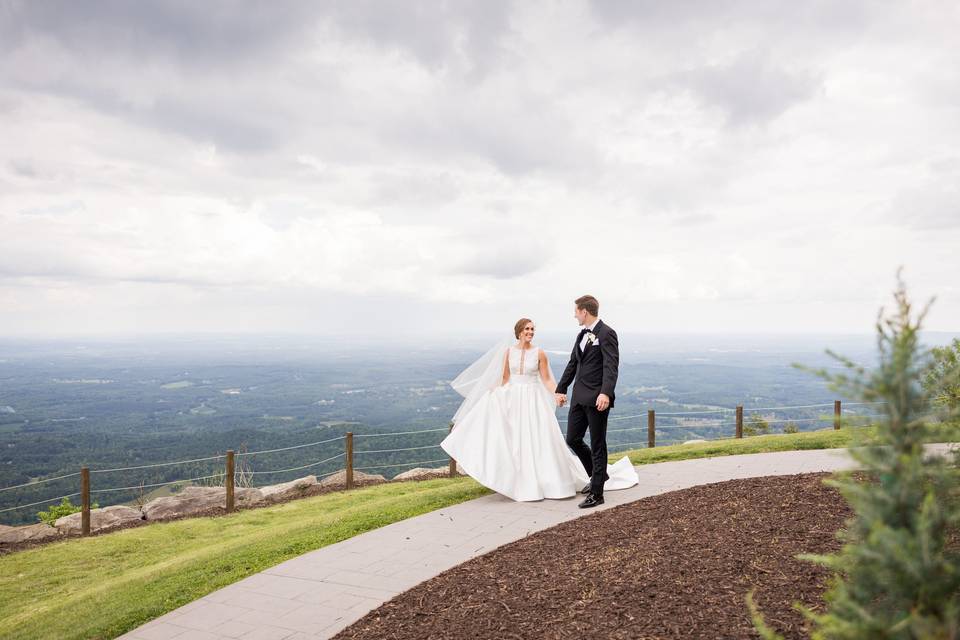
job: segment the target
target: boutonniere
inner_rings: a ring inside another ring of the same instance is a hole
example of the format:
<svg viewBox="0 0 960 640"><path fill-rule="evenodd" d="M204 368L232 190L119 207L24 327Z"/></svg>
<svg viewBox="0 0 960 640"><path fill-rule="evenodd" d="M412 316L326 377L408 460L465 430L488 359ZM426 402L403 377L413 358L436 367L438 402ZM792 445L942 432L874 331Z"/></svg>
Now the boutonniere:
<svg viewBox="0 0 960 640"><path fill-rule="evenodd" d="M587 342L587 344L596 344L598 340L597 336L593 333L591 332L586 334Z"/></svg>

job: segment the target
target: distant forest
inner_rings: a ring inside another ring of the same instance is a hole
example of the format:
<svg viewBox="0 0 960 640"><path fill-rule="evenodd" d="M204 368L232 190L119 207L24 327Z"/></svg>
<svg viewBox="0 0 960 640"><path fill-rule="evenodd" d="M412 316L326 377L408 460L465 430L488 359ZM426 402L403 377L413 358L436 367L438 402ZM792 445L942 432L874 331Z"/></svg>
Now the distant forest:
<svg viewBox="0 0 960 640"><path fill-rule="evenodd" d="M56 344L37 347L0 342L0 488L77 472L82 465L98 470L208 457L231 449L255 452L328 440L350 431L359 434L426 431L416 434L357 439L355 466L390 477L426 460L440 467L445 454L439 447L363 455L362 451L437 446L460 399L448 384L480 352L476 349L298 349L289 345L275 349L190 349L188 345L147 349ZM620 374L616 408L611 415L609 447L646 441L646 410L670 413L732 407L739 403L749 408L828 403L835 398L818 379L789 365L793 359L820 357L783 351L722 351L706 349L702 351L625 353ZM92 489L128 487L213 475L222 470L222 459L93 475ZM657 444L732 435L731 412L689 416L664 416L658 420ZM244 470L268 471L307 465L342 453L344 441L340 441L243 458ZM0 509L78 492L79 478L73 478L0 492ZM800 431L829 425L816 419L831 410L824 407L759 413L772 420L772 431L782 431L792 418ZM343 467L342 457L321 465L277 474L256 474L251 481L257 485L281 482L312 473L320 475ZM10 524L35 521L40 506L0 513L0 522ZM100 505L128 502L141 495L138 489L95 494ZM561 371L565 358L558 348L550 357L556 374Z"/></svg>

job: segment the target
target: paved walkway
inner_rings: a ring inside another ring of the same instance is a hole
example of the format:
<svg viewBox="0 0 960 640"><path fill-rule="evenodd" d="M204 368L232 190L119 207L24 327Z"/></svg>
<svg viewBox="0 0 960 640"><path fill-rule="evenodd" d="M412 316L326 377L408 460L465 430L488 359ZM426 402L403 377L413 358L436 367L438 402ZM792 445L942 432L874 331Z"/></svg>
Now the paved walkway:
<svg viewBox="0 0 960 640"><path fill-rule="evenodd" d="M130 640L216 640L225 639L262 640L314 640L329 638L390 598L444 571L502 545L594 511L577 509L578 498L518 504L495 494L398 522L294 558L208 595L122 636ZM631 489L607 492L605 509L647 497L698 485L743 478L834 471L852 467L844 449L767 453L661 463L636 467L641 483ZM932 449L945 450L948 445L932 445Z"/></svg>

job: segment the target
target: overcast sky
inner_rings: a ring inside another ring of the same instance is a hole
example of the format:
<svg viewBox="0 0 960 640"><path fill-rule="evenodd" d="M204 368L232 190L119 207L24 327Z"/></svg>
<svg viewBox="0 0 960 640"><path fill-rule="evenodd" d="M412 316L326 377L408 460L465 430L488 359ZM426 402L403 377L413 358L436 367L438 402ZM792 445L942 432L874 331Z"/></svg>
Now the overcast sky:
<svg viewBox="0 0 960 640"><path fill-rule="evenodd" d="M466 335L511 326L518 316L532 316L543 330L575 331L571 300L587 292L599 297L602 316L622 332L870 332L879 305L888 303L898 265L918 301L937 294L929 329L960 329L960 4L944 2L771 1L425 2L218 2L0 1L0 334L7 336L176 332Z"/></svg>

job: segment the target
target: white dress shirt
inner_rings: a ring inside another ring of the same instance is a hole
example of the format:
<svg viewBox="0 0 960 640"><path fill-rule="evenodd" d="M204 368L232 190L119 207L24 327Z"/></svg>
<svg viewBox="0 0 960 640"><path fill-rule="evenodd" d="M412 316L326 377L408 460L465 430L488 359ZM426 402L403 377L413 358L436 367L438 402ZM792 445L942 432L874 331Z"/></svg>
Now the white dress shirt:
<svg viewBox="0 0 960 640"><path fill-rule="evenodd" d="M584 351L587 343L588 338L588 334L584 334L579 346L582 352ZM592 333L595 328L600 321L598 317L592 324L585 327L588 331L588 333ZM599 345L598 340L595 344Z"/></svg>

